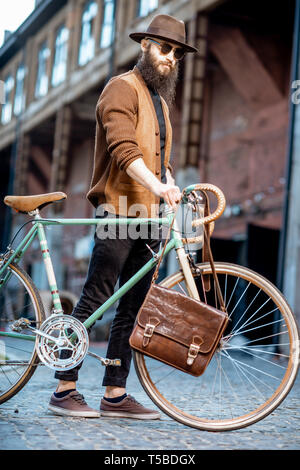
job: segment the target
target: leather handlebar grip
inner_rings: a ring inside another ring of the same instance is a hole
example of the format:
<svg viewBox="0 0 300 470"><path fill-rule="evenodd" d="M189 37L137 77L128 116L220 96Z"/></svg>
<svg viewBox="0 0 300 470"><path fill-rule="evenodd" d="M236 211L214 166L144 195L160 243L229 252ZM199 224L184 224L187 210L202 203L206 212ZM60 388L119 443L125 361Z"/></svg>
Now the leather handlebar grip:
<svg viewBox="0 0 300 470"><path fill-rule="evenodd" d="M192 226L194 227L198 226L202 224L210 224L209 230L211 235L214 229L214 220L221 216L224 211L226 206L226 202L225 197L222 191L217 187L211 184L205 183L207 184L198 184L194 186L193 190L206 191L210 191L216 196L218 204L216 209L213 213L208 216L192 221ZM203 243L203 235L199 235L199 236L191 238L183 238L182 240L184 244Z"/></svg>
<svg viewBox="0 0 300 470"><path fill-rule="evenodd" d="M208 224L214 221L222 215L225 209L226 205L226 200L224 195L222 191L217 187L211 184L206 183L206 184L196 184L194 190L203 191L210 191L216 196L218 204L216 210L211 214L203 218L197 219L193 221L192 222L192 227L196 227L202 224Z"/></svg>

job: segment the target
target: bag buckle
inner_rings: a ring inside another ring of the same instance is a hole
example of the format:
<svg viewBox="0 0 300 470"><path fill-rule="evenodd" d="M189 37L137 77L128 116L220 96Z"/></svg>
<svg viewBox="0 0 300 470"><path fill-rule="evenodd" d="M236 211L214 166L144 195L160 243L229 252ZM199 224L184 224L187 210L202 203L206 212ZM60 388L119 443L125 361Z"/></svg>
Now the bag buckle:
<svg viewBox="0 0 300 470"><path fill-rule="evenodd" d="M197 341L199 343L197 344L194 342L191 343L189 348L187 362L188 365L192 365L195 359L196 359L200 349L201 344L203 344L203 342L202 338L198 337L193 337L193 341Z"/></svg>
<svg viewBox="0 0 300 470"><path fill-rule="evenodd" d="M148 338L151 338L153 334L155 326L148 323L145 327L144 336Z"/></svg>
<svg viewBox="0 0 300 470"><path fill-rule="evenodd" d="M145 327L143 341L143 347L146 347L149 343L150 339L152 336L154 331L155 325L153 325L149 323L147 323Z"/></svg>
<svg viewBox="0 0 300 470"><path fill-rule="evenodd" d="M192 343L190 346L188 353L187 363L188 365L192 365L198 354L200 348L199 346Z"/></svg>
<svg viewBox="0 0 300 470"><path fill-rule="evenodd" d="M149 343L154 331L155 327L160 323L159 320L150 318L149 320L152 321L154 320L155 324L149 323L146 324L143 336L143 347L146 347Z"/></svg>

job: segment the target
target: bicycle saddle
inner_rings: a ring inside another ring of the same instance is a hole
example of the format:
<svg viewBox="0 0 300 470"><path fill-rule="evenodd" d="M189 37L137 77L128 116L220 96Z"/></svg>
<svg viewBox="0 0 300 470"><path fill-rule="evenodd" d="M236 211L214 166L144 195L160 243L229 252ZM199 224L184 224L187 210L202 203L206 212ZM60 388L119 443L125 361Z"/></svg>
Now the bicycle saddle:
<svg viewBox="0 0 300 470"><path fill-rule="evenodd" d="M9 206L13 208L16 212L27 213L39 209L39 210L51 203L56 201L60 201L67 198L66 194L62 192L54 192L50 193L36 195L22 196L15 196L7 195L4 199L4 203Z"/></svg>

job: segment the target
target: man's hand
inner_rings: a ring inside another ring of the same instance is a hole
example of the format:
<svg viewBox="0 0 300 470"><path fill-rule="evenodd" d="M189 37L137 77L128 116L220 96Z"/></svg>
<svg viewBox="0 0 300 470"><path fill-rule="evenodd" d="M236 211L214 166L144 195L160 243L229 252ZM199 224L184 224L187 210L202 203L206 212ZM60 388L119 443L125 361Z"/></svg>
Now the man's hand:
<svg viewBox="0 0 300 470"><path fill-rule="evenodd" d="M159 194L158 195L163 198L166 203L173 209L176 209L177 205L180 201L181 197L181 193L179 187L173 184L161 184L161 190Z"/></svg>
<svg viewBox="0 0 300 470"><path fill-rule="evenodd" d="M170 173L167 169L167 183L165 184L160 182L146 166L142 158L138 158L131 163L128 167L126 171L128 175L138 182L157 196L161 197L172 209L176 209L177 205L180 201L181 197L181 193L179 187L174 184L175 182Z"/></svg>

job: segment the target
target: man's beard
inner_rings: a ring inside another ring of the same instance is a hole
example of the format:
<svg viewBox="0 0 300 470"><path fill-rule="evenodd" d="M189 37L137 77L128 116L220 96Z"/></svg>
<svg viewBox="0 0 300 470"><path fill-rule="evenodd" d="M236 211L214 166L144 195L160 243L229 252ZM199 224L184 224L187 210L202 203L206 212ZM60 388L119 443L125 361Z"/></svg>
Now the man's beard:
<svg viewBox="0 0 300 470"><path fill-rule="evenodd" d="M145 81L147 85L155 90L163 97L167 104L169 108L171 107L174 102L175 98L176 90L176 85L178 77L178 64L177 61L174 68L170 69L169 73L165 75L160 73L153 59L150 50L149 46L142 54L137 63L137 66Z"/></svg>

